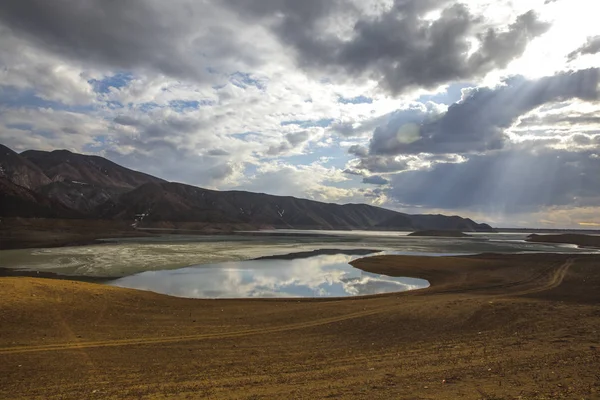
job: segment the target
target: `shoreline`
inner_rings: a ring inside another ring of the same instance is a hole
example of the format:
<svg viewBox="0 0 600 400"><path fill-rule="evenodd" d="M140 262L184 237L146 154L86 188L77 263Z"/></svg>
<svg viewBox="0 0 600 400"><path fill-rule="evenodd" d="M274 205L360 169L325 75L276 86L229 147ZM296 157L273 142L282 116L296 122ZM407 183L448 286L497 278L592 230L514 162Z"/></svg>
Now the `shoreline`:
<svg viewBox="0 0 600 400"><path fill-rule="evenodd" d="M65 274L49 271L43 271L2 267L0 265L0 278L7 277L25 277L64 280L76 281L94 283L105 283L131 275L117 276L72 275ZM319 249L308 251L294 252L285 254L264 256L246 260L247 261L274 260L287 260L307 258L322 255L332 255L339 254L364 256L381 252L380 250L358 248L356 249ZM205 265L203 264L191 264L193 265L183 266L175 269L189 268L198 265ZM148 271L139 271L133 275ZM151 270L155 272L161 270Z"/></svg>
<svg viewBox="0 0 600 400"><path fill-rule="evenodd" d="M274 260L289 260L307 258L322 255L342 254L364 256L349 262L351 266L363 271L393 277L404 277L428 280L430 287L406 291L367 295L343 297L321 297L235 298L220 299L204 298L192 298L200 300L248 300L252 301L256 300L323 301L367 298L406 293L411 293L415 291L431 290L433 286L441 283L446 284L453 279L457 279L458 275L446 271L447 276L441 281L437 269L434 275L430 269L420 270L410 266L406 267L406 262L422 264L427 266L448 264L461 267L464 262L469 263L473 260L484 260L491 261L504 259L515 260L537 259L542 258L550 260L557 257L562 259L575 257L582 258L590 257L597 258L600 264L600 253L556 253L546 252L516 253L483 253L463 255L432 256L392 255L387 254L377 255L382 250L360 249L320 249L259 257L246 260L247 261ZM103 284L122 278L149 271L160 271L160 269L141 271L130 275L116 276L73 275L47 271L8 268L0 266L0 279L14 277L47 279L53 280ZM404 262L390 266L380 260L398 259ZM176 268L174 270L193 267L195 264ZM136 291L141 289L124 288ZM478 271L471 271L470 273L478 273ZM164 295L171 297L178 296ZM461 275L460 279L465 279Z"/></svg>
<svg viewBox="0 0 600 400"><path fill-rule="evenodd" d="M575 245L579 248L600 250L600 235L595 235L575 234L569 233L571 234L546 235L530 234L524 241L531 243L554 244L568 244Z"/></svg>

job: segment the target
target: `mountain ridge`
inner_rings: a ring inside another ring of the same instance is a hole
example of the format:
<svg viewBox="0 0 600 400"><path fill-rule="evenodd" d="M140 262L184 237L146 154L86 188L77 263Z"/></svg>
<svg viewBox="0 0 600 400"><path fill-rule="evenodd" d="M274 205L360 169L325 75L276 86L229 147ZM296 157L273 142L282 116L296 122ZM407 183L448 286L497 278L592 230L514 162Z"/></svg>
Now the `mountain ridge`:
<svg viewBox="0 0 600 400"><path fill-rule="evenodd" d="M362 203L335 204L287 196L281 196L237 190L225 191L206 189L182 183L171 182L137 171L126 168L102 157L75 153L65 150L46 151L29 150L19 154L3 146L8 156L0 157L1 171L17 171L16 173L4 174L2 178L21 188L18 182L33 183L27 192L18 190L8 184L0 185L0 191L9 193L4 198L2 216L8 216L4 209L11 209L11 216L17 216L19 208L12 205L21 197L28 202L28 214L80 216L84 218L129 221L135 226L152 226L167 222L224 224L274 228L303 229L342 229L399 230L443 229L467 231L493 231L490 226L457 216L431 215L412 215ZM34 212L36 201L41 206L40 210Z"/></svg>

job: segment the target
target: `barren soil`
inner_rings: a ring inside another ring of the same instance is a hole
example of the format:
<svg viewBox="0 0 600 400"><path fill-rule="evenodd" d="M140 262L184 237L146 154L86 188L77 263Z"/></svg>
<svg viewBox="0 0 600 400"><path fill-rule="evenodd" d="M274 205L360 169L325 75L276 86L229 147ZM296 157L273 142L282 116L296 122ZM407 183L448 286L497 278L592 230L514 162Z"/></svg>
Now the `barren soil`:
<svg viewBox="0 0 600 400"><path fill-rule="evenodd" d="M561 243L574 244L580 247L600 248L600 235L572 234L541 235L531 234L526 240L530 242L545 243Z"/></svg>
<svg viewBox="0 0 600 400"><path fill-rule="evenodd" d="M589 399L600 398L600 255L535 254L531 255L487 255L445 258L382 256L355 261L355 266L368 271L428 279L432 287L418 291L342 300L200 300L184 299L90 283L26 277L0 277L0 398L110 399L133 398L289 399L342 398L381 399Z"/></svg>

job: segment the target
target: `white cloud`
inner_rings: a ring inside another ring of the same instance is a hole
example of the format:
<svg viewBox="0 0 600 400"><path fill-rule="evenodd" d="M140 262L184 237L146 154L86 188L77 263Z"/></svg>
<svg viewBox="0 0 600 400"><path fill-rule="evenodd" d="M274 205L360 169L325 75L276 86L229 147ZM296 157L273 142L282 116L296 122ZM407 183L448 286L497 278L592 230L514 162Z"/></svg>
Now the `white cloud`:
<svg viewBox="0 0 600 400"><path fill-rule="evenodd" d="M3 56L0 60L0 86L7 86L23 90L31 90L39 97L46 100L54 101L69 105L85 105L93 103L96 97L92 87L89 83L80 65L74 64L41 49L30 46L21 38L17 37L14 33L0 25L0 52Z"/></svg>

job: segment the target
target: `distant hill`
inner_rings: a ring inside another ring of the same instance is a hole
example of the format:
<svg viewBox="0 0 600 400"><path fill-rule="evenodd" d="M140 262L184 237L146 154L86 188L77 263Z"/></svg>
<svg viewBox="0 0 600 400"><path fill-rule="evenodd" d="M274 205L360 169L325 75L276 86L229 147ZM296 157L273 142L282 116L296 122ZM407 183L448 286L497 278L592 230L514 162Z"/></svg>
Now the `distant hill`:
<svg viewBox="0 0 600 400"><path fill-rule="evenodd" d="M409 234L408 236L425 237L470 237L470 236L460 231L448 230L424 230L422 231L416 231Z"/></svg>
<svg viewBox="0 0 600 400"><path fill-rule="evenodd" d="M123 167L101 157L78 154L63 150L48 152L31 150L18 154L2 145L4 156L0 157L0 161L6 182L1 187L3 205L0 216L19 216L50 215L54 216L75 215L92 219L106 219L130 221L142 226L155 226L165 222L193 222L250 226L258 228L337 229L406 230L436 229L470 231L492 231L490 226L456 216L430 215L411 215L364 204L349 204L343 205L326 203L286 196L277 196L241 191L214 191L184 184L167 182L159 178Z"/></svg>
<svg viewBox="0 0 600 400"><path fill-rule="evenodd" d="M144 223L168 220L177 221L243 223L259 226L279 228L312 229L383 229L410 230L416 227L421 216L414 216L364 204L350 204L342 205L295 198L239 191L212 191L178 183L162 183L160 184L147 184L123 195L115 202L108 202L101 206L98 214L104 218L132 219L142 216ZM493 229L487 225L464 220L460 225L469 231L488 231ZM439 220L441 226L454 225L445 219L455 221L458 217L432 216L435 218L426 218L430 225Z"/></svg>
<svg viewBox="0 0 600 400"><path fill-rule="evenodd" d="M103 217L132 219L137 215L145 214L145 222L165 220L240 223L249 223L254 225L281 228L312 229L331 229L372 228L385 219L392 218L401 213L363 204L352 204L342 205L325 203L302 199L239 191L213 191L177 183L164 183L160 184L146 184L124 195L117 202L103 204L101 213Z"/></svg>
<svg viewBox="0 0 600 400"><path fill-rule="evenodd" d="M439 214L435 215L416 215L412 216L415 227L419 230L431 230L454 231L470 232L477 231L493 231L492 227L486 224L479 224L468 218L463 218L459 216L446 216ZM476 229L472 228L476 225Z"/></svg>

